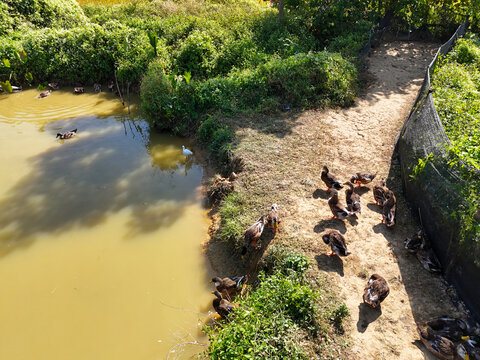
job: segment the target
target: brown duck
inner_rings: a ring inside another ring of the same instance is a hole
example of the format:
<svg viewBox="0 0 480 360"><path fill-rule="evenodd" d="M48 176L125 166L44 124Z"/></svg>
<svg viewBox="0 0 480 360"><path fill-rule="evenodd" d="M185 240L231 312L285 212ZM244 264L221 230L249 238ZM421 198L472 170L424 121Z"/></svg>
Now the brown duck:
<svg viewBox="0 0 480 360"><path fill-rule="evenodd" d="M420 336L420 339L427 348L432 353L439 358L445 360L455 360L456 348L453 342L446 338L436 334L435 331L428 326L422 328L418 327L418 332Z"/></svg>
<svg viewBox="0 0 480 360"><path fill-rule="evenodd" d="M245 231L244 236L244 242L241 253L242 257L246 254L249 245L253 246L256 250L260 247L257 243L257 241L260 237L263 231L266 221L265 216L261 216L256 222Z"/></svg>
<svg viewBox="0 0 480 360"><path fill-rule="evenodd" d="M340 203L338 197L338 191L334 189L330 189L330 194L331 196L328 201L328 204L332 212L332 216L330 217L331 219L335 218L344 219L353 214L349 211L348 211L346 207L341 204Z"/></svg>
<svg viewBox="0 0 480 360"><path fill-rule="evenodd" d="M227 300L222 298L222 295L216 290L212 292L216 297L213 301L213 306L216 312L223 318L227 317L228 315L234 311L235 307L234 305Z"/></svg>
<svg viewBox="0 0 480 360"><path fill-rule="evenodd" d="M383 204L382 218L380 219L385 223L387 227L391 227L395 225L396 215L396 198L392 190L387 190L385 194L386 201Z"/></svg>
<svg viewBox="0 0 480 360"><path fill-rule="evenodd" d="M50 90L46 90L44 91L39 94L39 98L44 98L50 95L51 93L51 91Z"/></svg>
<svg viewBox="0 0 480 360"><path fill-rule="evenodd" d="M278 209L278 205L276 204L272 204L269 212L267 216L267 220L268 226L273 232L277 232L279 223L280 223Z"/></svg>
<svg viewBox="0 0 480 360"><path fill-rule="evenodd" d="M77 129L73 129L73 130L65 132L66 133L57 133L56 138L65 139L69 139L74 137L77 133Z"/></svg>
<svg viewBox="0 0 480 360"><path fill-rule="evenodd" d="M227 277L223 278L217 277L212 278L211 282L215 284L216 290L221 293L224 298L231 298L235 297L239 293L240 293L244 284L246 284L248 277L247 275L237 277L231 277L233 278Z"/></svg>
<svg viewBox="0 0 480 360"><path fill-rule="evenodd" d="M371 307L374 308L378 307L383 300L388 296L389 292L389 287L385 279L381 276L377 274L372 274L368 282L367 286L364 290L363 299L364 303L365 303Z"/></svg>
<svg viewBox="0 0 480 360"><path fill-rule="evenodd" d="M330 170L326 167L328 166L323 166L323 171L322 169L321 177L322 181L326 184L327 187L326 191L327 191L332 188L339 190L343 188L343 185L336 178L333 174L328 171Z"/></svg>
<svg viewBox="0 0 480 360"><path fill-rule="evenodd" d="M361 215L361 200L359 195L354 192L354 188L352 183L349 180L345 183L349 188L345 190L346 198L347 210L353 213L360 213Z"/></svg>
<svg viewBox="0 0 480 360"><path fill-rule="evenodd" d="M374 186L373 190L373 194L376 204L382 206L386 200L386 196L385 195L388 188L386 188L385 183L383 180L380 183L380 184Z"/></svg>
<svg viewBox="0 0 480 360"><path fill-rule="evenodd" d="M350 182L354 184L356 183L358 188L359 187L362 185L367 184L373 181L373 180L376 176L376 174L372 174L367 172L358 172L350 178Z"/></svg>
<svg viewBox="0 0 480 360"><path fill-rule="evenodd" d="M322 238L325 244L330 245L331 251L325 255L330 256L334 254L334 253L338 256L347 256L352 253L347 250L347 245L344 237L339 231L335 230L330 230L323 234Z"/></svg>

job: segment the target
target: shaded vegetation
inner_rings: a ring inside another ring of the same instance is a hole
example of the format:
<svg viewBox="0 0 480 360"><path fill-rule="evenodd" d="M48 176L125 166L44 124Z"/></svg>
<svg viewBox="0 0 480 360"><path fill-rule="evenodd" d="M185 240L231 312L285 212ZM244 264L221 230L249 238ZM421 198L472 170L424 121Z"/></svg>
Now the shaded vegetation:
<svg viewBox="0 0 480 360"><path fill-rule="evenodd" d="M210 344L206 355L213 359L235 359L240 358L263 359L309 359L314 355L322 354L322 358L327 358L329 354L325 347L328 343L328 337L334 333L333 326L341 326L342 320L349 314L344 304L339 305L327 297L325 291L309 280L306 274L309 264L305 256L291 252L279 247L272 246L266 258L266 262L269 266L268 274L260 273L258 286L248 297L244 297L238 302L239 306L226 322L220 323L217 330L207 328L207 332L210 338ZM308 339L321 339L317 348L307 351L300 346Z"/></svg>

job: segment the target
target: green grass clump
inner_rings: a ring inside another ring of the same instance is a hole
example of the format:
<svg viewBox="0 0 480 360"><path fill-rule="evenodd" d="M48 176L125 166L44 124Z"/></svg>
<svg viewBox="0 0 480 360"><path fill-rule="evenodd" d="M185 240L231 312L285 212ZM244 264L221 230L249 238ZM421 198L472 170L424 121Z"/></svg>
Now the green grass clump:
<svg viewBox="0 0 480 360"><path fill-rule="evenodd" d="M250 226L248 216L245 215L245 208L247 201L239 192L232 192L223 200L220 209L221 221L219 231L217 236L224 241L229 241L235 248L240 249L243 243L243 235L247 227Z"/></svg>
<svg viewBox="0 0 480 360"><path fill-rule="evenodd" d="M306 278L305 273L308 268L308 261L305 256L283 250L277 250L275 264L271 275L260 274L258 287L252 292L250 296L244 297L238 302L239 306L226 322L221 323L216 332L211 329L207 329L210 340L209 348L205 355L212 359L308 359L312 357L302 349L301 344L308 340L320 338L319 334L325 334L327 325L323 322L324 316L321 311L319 303L323 296L322 291L309 283ZM326 312L336 315L335 319L340 322L349 313L344 306L339 310L331 310ZM279 252L284 255L278 257Z"/></svg>

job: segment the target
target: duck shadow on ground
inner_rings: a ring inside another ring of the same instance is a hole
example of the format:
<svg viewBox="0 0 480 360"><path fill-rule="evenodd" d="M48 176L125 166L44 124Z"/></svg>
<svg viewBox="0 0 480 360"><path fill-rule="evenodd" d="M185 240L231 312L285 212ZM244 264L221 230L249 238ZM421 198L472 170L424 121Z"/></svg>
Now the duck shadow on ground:
<svg viewBox="0 0 480 360"><path fill-rule="evenodd" d="M370 324L380 317L382 313L381 306L379 306L376 308L372 308L362 302L358 305L359 311L359 318L357 322L357 330L361 333L365 332L369 325Z"/></svg>
<svg viewBox="0 0 480 360"><path fill-rule="evenodd" d="M334 229L339 231L340 233L345 234L347 230L345 225L343 221L335 218L333 219L327 219L321 220L315 225L313 229L315 233L321 233L327 229Z"/></svg>
<svg viewBox="0 0 480 360"><path fill-rule="evenodd" d="M314 256L317 263L318 268L321 270L329 272L337 272L342 278L344 275L344 265L342 259L336 255L333 255L329 256L324 253Z"/></svg>
<svg viewBox="0 0 480 360"><path fill-rule="evenodd" d="M379 214L382 214L382 207L374 203L368 203L367 206L368 209Z"/></svg>
<svg viewBox="0 0 480 360"><path fill-rule="evenodd" d="M315 199L320 199L318 198L324 199L328 199L330 197L328 193L328 192L323 189L318 189L318 188L312 193L312 197Z"/></svg>
<svg viewBox="0 0 480 360"><path fill-rule="evenodd" d="M371 188L364 186L358 188L356 187L354 188L354 192L360 196L362 196L371 190L369 189Z"/></svg>
<svg viewBox="0 0 480 360"><path fill-rule="evenodd" d="M264 254L275 237L276 233L271 229L266 227L262 234L258 242L260 245L259 249L256 249L251 246L248 247L247 253L244 257L243 261L244 269L251 279L254 279L256 274L258 271L258 267L262 258Z"/></svg>

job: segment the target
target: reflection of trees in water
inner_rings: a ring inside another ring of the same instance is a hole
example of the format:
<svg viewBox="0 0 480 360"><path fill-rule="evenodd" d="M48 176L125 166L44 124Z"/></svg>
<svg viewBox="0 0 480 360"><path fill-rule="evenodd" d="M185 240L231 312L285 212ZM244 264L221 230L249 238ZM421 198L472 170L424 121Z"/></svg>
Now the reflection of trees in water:
<svg viewBox="0 0 480 360"><path fill-rule="evenodd" d="M102 119L81 118L60 123L52 123L45 129L53 134L58 126L67 127L72 125L79 128L79 136L58 146L54 146L31 159L31 172L12 186L0 202L0 253L5 253L21 244L26 245L27 241L18 242L18 240L32 239L37 233L48 233L53 234L72 229L76 226L92 227L106 220L108 216L124 209L131 209L131 218L127 224L129 237L136 233L154 231L163 226L168 226L181 216L185 207L195 201L195 190L201 182L202 171L199 165L194 166L194 158L187 159L181 153L181 139L165 136L153 136L153 141L148 134L148 123L129 120L113 122L112 118ZM160 141L178 150L179 155L171 162L177 164L165 171L145 152ZM184 176L183 167L190 172L189 176Z"/></svg>

